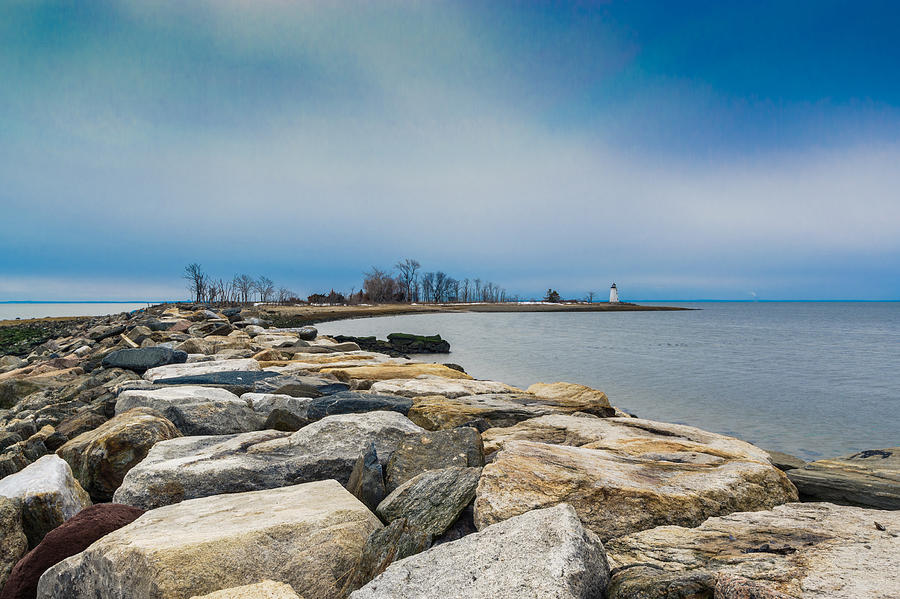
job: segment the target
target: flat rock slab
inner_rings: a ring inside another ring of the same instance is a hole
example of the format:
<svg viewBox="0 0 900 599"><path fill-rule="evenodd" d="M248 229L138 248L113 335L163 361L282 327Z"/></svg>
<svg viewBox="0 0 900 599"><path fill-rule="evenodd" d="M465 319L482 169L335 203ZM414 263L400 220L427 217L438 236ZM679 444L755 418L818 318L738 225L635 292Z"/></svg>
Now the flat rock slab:
<svg viewBox="0 0 900 599"><path fill-rule="evenodd" d="M373 514L336 481L323 481L263 491L206 497L152 510L129 525L100 539L83 552L54 566L40 579L38 595L44 599L127 599L138 597L149 599L184 599L268 579L287 584L305 598L341 598L340 586L353 569L369 534L382 527Z"/></svg>
<svg viewBox="0 0 900 599"><path fill-rule="evenodd" d="M561 382L554 383L534 383L526 391L544 400L551 400L562 406L569 404L575 409L590 413L590 410L585 410L582 406L594 404L599 408L610 408L609 400L605 392L580 384Z"/></svg>
<svg viewBox="0 0 900 599"><path fill-rule="evenodd" d="M737 513L709 519L697 528L664 526L608 541L607 550L615 572L609 593L610 599L651 599L669 597L710 597L724 577L740 577L755 582L757 587L799 599L884 599L900 597L900 512L874 510L823 503L791 503L766 511ZM878 530L876 522L887 530Z"/></svg>
<svg viewBox="0 0 900 599"><path fill-rule="evenodd" d="M254 384L253 391L259 393L269 393L289 395L296 397L303 397L314 398L350 390L348 384L324 377L297 375L281 375L275 372L276 376L259 380Z"/></svg>
<svg viewBox="0 0 900 599"><path fill-rule="evenodd" d="M269 378L278 377L276 373L257 370L244 371L234 370L235 371L215 372L180 376L176 377L157 378L153 382L162 385L208 385L238 387L252 389L259 382Z"/></svg>
<svg viewBox="0 0 900 599"><path fill-rule="evenodd" d="M131 468L142 460L153 445L160 441L180 437L180 433L173 423L157 412L148 408L135 408L116 416L93 430L85 432L61 446L56 453L69 464L76 479L95 501L110 501L116 489L120 486L125 475Z"/></svg>
<svg viewBox="0 0 900 599"><path fill-rule="evenodd" d="M226 589L203 595L194 597L191 599L303 599L293 589L290 585L268 580L259 583Z"/></svg>
<svg viewBox="0 0 900 599"><path fill-rule="evenodd" d="M575 508L584 523L604 540L665 524L696 526L711 516L740 511L765 509L797 499L796 489L782 472L769 463L764 451L740 440L684 426L627 418L598 418L556 415L531 420L510 428L488 430L483 434L486 448L501 449L484 469L475 501L475 522L479 529L528 510L567 502Z"/></svg>
<svg viewBox="0 0 900 599"><path fill-rule="evenodd" d="M570 401L560 402L550 399L543 399L531 394L523 393L490 393L484 394L463 396L452 399L441 396L427 396L415 398L409 414L410 419L427 429L434 430L452 428L476 421L484 421L488 427L509 427L523 421L551 414L570 414L576 412L591 413L598 416L612 416L615 409L599 405L592 400L581 403Z"/></svg>
<svg viewBox="0 0 900 599"><path fill-rule="evenodd" d="M424 374L438 376L449 379L472 379L469 375L441 364L412 363L408 364L386 364L348 367L344 368L323 368L319 372L332 374L342 381L349 381L355 379L380 381L384 380L408 378L414 378Z"/></svg>
<svg viewBox="0 0 900 599"><path fill-rule="evenodd" d="M157 443L142 462L130 470L114 497L115 501L150 509L192 498L287 486L304 482L333 479L346 484L358 458L374 443L379 458L386 461L401 440L411 433L423 431L401 415L394 412L373 412L366 414L329 416L292 434L275 431L260 431L237 435L210 437L188 437Z"/></svg>
<svg viewBox="0 0 900 599"><path fill-rule="evenodd" d="M224 389L196 386L180 386L171 388L151 389L134 389L121 392L116 403L116 415L137 407L149 408L157 411L174 424L180 432L186 435L202 435L231 434L259 430L265 421L265 417L254 411L247 402L236 395Z"/></svg>
<svg viewBox="0 0 900 599"><path fill-rule="evenodd" d="M354 413L363 413L375 411L394 411L406 415L413 404L410 399L374 393L345 391L314 399L309 403L306 416L310 420L314 421L332 415Z"/></svg>
<svg viewBox="0 0 900 599"><path fill-rule="evenodd" d="M352 599L531 599L593 599L602 597L609 578L609 571L603 546L595 534L584 528L571 506L561 506L529 512L458 540L440 545L392 564L381 575L350 595Z"/></svg>
<svg viewBox="0 0 900 599"><path fill-rule="evenodd" d="M849 456L831 459L819 460L789 471L788 476L797 487L801 497L806 500L827 501L835 503L880 509L900 510L900 447L889 448L863 451Z"/></svg>
<svg viewBox="0 0 900 599"><path fill-rule="evenodd" d="M123 349L115 351L105 356L102 361L103 366L109 368L120 368L127 369L142 373L151 368L171 364L185 363L188 356L186 352L174 350L166 347L148 347L144 348Z"/></svg>
<svg viewBox="0 0 900 599"><path fill-rule="evenodd" d="M143 375L144 379L154 382L159 379L167 379L186 376L207 374L217 372L240 371L259 371L260 367L258 361L251 359L228 359L226 360L219 360L161 366L147 370Z"/></svg>
<svg viewBox="0 0 900 599"><path fill-rule="evenodd" d="M5 496L17 502L20 506L24 530L29 542L30 548L36 546L46 534L91 504L90 498L74 477L68 464L56 455L51 454L40 458L22 470L0 480L0 496Z"/></svg>
<svg viewBox="0 0 900 599"><path fill-rule="evenodd" d="M414 397L434 395L440 395L451 399L463 396L492 393L521 393L522 390L500 382L481 380L451 379L430 375L423 375L410 379L395 379L379 381L373 384L370 391L380 393L389 393L406 397Z"/></svg>

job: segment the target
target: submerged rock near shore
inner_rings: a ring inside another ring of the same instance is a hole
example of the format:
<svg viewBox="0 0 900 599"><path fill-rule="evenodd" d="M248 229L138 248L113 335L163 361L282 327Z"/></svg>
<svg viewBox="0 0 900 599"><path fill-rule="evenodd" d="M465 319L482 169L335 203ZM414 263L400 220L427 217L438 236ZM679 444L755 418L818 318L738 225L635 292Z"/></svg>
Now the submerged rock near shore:
<svg viewBox="0 0 900 599"><path fill-rule="evenodd" d="M524 390L498 381L476 380L454 364L427 363L360 349L360 344L320 335L314 328L271 328L255 309L174 306L68 323L60 335L0 361L0 583L15 569L16 578L0 597L36 597L188 599L241 597L326 598L425 597L458 598L630 598L761 599L900 596L895 564L900 560L900 511L795 502L799 498L893 508L899 480L895 447L807 464L724 435L631 417L612 405L604 391L569 382L538 383Z"/></svg>

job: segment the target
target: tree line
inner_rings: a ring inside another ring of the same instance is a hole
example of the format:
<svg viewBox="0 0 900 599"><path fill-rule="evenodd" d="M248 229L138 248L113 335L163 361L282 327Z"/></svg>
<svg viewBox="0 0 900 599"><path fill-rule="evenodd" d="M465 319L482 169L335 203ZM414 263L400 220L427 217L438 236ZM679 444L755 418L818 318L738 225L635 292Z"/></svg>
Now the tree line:
<svg viewBox="0 0 900 599"><path fill-rule="evenodd" d="M294 292L284 287L277 288L271 279L262 275L255 277L245 274L235 274L230 281L222 278L214 279L204 272L200 264L192 263L184 268L183 278L187 280L190 295L195 302L218 303L247 303L255 301L264 302L292 303L300 301Z"/></svg>
<svg viewBox="0 0 900 599"><path fill-rule="evenodd" d="M375 303L397 302L402 303L456 303L483 302L494 303L518 300L508 296L506 290L491 282L476 278L455 278L442 271L421 272L421 265L417 260L406 258L396 263L390 271L374 266L364 274L363 286L360 294L368 301Z"/></svg>

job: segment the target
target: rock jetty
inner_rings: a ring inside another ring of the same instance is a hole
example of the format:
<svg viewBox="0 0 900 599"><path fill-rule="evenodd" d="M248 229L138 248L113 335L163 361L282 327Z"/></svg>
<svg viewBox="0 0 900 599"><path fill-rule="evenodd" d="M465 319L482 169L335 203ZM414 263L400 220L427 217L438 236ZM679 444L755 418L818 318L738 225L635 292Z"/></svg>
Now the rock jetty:
<svg viewBox="0 0 900 599"><path fill-rule="evenodd" d="M690 427L635 418L614 407L604 392L570 382L540 383L523 390L498 381L475 380L456 365L411 360L406 356L444 340L389 336L390 352L353 338L320 336L313 327L274 328L252 309L174 306L72 322L0 359L0 598L200 599L205 598L510 598L647 599L668 597L805 599L900 596L900 467L897 448L881 448L810 464L725 436Z"/></svg>

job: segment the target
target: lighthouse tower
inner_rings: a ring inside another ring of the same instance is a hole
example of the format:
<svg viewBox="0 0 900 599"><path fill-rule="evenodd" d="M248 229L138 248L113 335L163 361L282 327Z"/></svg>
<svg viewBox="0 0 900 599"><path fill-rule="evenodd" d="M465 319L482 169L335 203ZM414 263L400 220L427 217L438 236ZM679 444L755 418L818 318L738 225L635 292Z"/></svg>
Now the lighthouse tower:
<svg viewBox="0 0 900 599"><path fill-rule="evenodd" d="M610 289L609 303L619 303L618 293L617 288L615 283L613 283Z"/></svg>

